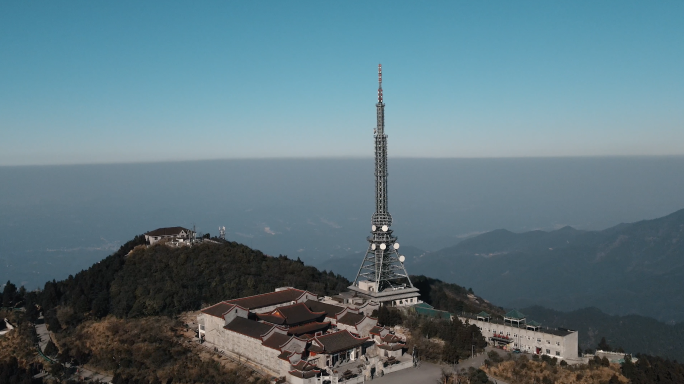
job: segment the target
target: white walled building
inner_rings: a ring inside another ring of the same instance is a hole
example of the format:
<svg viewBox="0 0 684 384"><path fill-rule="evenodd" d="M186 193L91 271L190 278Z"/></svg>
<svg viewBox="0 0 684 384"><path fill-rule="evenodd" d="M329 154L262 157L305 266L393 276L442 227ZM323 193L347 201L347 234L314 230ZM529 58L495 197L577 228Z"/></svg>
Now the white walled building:
<svg viewBox="0 0 684 384"><path fill-rule="evenodd" d="M522 313L514 310L506 314L503 321L499 319L492 319L488 313L482 312L476 315L468 314L459 314L458 317L461 321L476 325L489 344L511 351L517 349L523 352L554 357L569 363L577 363L581 361L578 355L578 331L560 328L554 329L542 328L540 322L528 321Z"/></svg>
<svg viewBox="0 0 684 384"><path fill-rule="evenodd" d="M203 309L198 316L199 334L201 340L220 351L229 352L247 359L262 367L276 377L285 377L288 383L314 384L318 377L341 367L358 367L356 360L363 359L362 365L370 363L366 356L369 351L378 360L384 357L400 358L405 348L404 340L389 330L377 325L377 320L368 316L360 309L320 302L315 294L285 286L270 293L225 301Z"/></svg>

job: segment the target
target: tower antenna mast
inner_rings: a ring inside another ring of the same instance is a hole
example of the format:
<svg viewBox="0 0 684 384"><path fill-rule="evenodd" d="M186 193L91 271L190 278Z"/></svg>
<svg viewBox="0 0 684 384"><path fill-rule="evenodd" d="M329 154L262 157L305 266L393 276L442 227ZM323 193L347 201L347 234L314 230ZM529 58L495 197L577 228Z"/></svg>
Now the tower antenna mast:
<svg viewBox="0 0 684 384"><path fill-rule="evenodd" d="M380 303L391 303L395 305L415 304L419 295L418 290L412 284L404 266L405 257L398 254L399 244L391 229L392 217L388 211L387 186L387 136L384 131L384 108L382 84L382 65L378 64L378 101L376 105L376 127L374 131L375 153L375 211L372 216L371 223L371 235L367 238L369 245L353 285L349 289Z"/></svg>

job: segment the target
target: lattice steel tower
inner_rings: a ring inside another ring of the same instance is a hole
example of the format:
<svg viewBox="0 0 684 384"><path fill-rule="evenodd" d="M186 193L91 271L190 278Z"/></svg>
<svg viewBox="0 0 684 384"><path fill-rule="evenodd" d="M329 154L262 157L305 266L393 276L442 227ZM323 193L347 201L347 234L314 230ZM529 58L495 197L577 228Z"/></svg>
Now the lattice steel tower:
<svg viewBox="0 0 684 384"><path fill-rule="evenodd" d="M392 301L393 304L402 305L415 302L415 300L403 300L418 297L417 290L413 286L403 264L404 258L398 254L399 244L390 227L393 219L388 211L387 186L387 136L384 131L384 109L382 83L382 67L378 64L378 77L379 81L377 111L377 125L374 131L375 145L375 212L372 216L371 236L367 238L369 246L353 285L348 288L352 290L382 302Z"/></svg>

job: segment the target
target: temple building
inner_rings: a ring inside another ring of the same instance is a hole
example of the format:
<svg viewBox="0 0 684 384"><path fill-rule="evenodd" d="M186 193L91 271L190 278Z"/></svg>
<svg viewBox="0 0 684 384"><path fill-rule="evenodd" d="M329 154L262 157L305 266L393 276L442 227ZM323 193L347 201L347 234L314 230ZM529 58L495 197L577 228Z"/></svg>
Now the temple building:
<svg viewBox="0 0 684 384"><path fill-rule="evenodd" d="M390 329L378 325L377 320L362 311L364 305L336 304L329 298L319 298L313 293L284 286L274 292L221 302L203 309L198 316L200 340L207 346L251 362L277 377L284 377L288 383L311 384L322 378L346 376L346 382L350 384L364 380L382 372L387 372L414 366L412 357L405 354L405 340Z"/></svg>

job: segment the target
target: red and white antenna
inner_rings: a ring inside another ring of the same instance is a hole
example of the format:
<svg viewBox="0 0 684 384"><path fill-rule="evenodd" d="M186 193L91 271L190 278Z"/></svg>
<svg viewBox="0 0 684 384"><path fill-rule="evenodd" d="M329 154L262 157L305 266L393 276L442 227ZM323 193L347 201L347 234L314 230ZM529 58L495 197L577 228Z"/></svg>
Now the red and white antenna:
<svg viewBox="0 0 684 384"><path fill-rule="evenodd" d="M378 102L381 103L383 102L382 80L382 66L380 63L378 66L378 78L379 82L378 97Z"/></svg>

